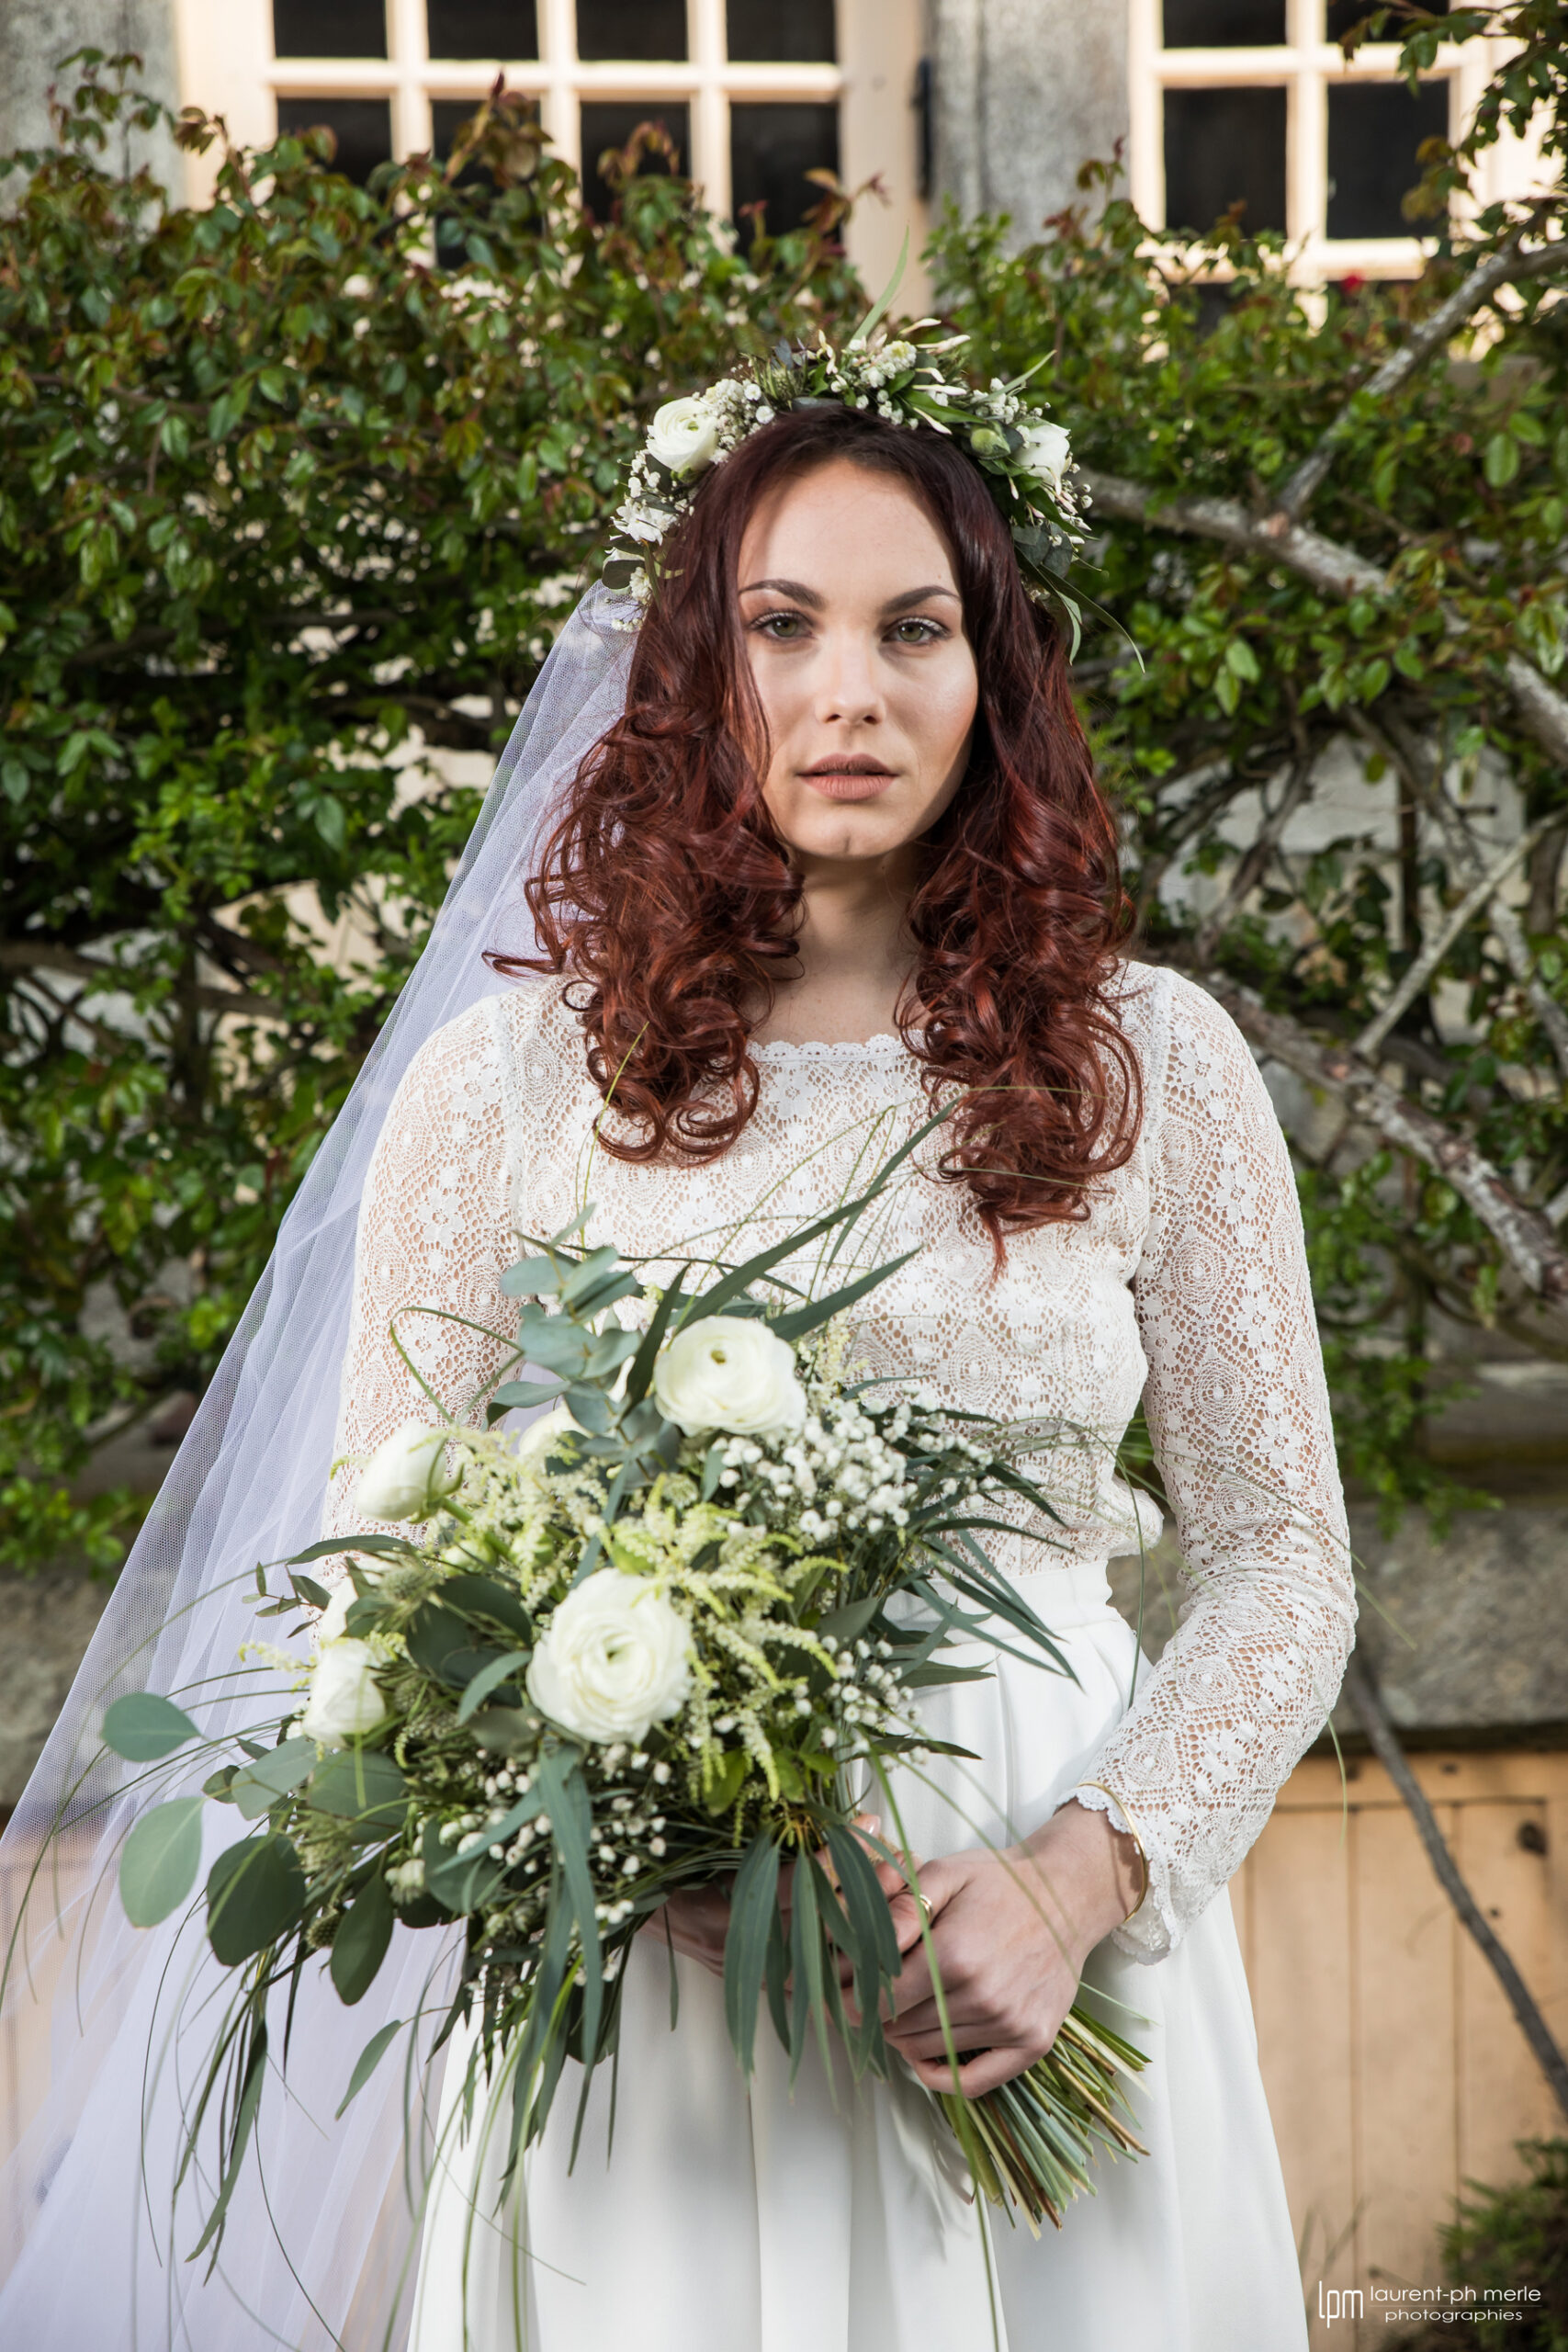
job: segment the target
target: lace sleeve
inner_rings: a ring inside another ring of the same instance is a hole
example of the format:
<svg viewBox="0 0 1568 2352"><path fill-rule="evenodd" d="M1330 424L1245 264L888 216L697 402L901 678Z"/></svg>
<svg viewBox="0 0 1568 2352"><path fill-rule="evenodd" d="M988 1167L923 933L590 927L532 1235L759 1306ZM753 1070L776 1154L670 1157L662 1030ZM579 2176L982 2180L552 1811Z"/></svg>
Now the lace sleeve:
<svg viewBox="0 0 1568 2352"><path fill-rule="evenodd" d="M1351 1647L1357 1611L1347 1527L1295 1184L1286 1146L1264 1084L1236 1025L1201 989L1168 973L1153 991L1152 1028L1165 1035L1145 1057L1150 1225L1133 1288L1148 1372L1144 1401L1157 1459L1173 1507L1184 1567L1177 1632L1073 1795L1138 1834L1150 1863L1147 1898L1114 1939L1130 1956L1151 1962L1168 1953L1235 1871L1263 1827L1279 1788L1330 1713Z"/></svg>
<svg viewBox="0 0 1568 2352"><path fill-rule="evenodd" d="M434 1421L436 1413L420 1381L459 1419L498 1369L509 1349L472 1325L502 1334L515 1323L516 1308L500 1289L500 1277L517 1253L507 1214L507 1161L495 1000L487 1000L433 1036L414 1057L394 1098L368 1170L358 1224L351 1328L342 1382L334 1457L366 1455L408 1418ZM368 1531L374 1522L356 1519L348 1503L358 1471L350 1463L333 1475L323 1529L328 1535Z"/></svg>

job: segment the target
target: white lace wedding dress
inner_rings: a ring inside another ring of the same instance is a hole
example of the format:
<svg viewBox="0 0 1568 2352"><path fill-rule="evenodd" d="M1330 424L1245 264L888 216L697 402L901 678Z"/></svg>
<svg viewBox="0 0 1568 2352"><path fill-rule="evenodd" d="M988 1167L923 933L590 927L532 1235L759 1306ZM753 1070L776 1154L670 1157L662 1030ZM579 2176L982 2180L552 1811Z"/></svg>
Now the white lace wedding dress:
<svg viewBox="0 0 1568 2352"><path fill-rule="evenodd" d="M916 1374L960 1406L1071 1424L1040 1465L1072 1521L1048 1543L1008 1538L997 1555L1065 1645L1078 1681L1002 1657L994 1679L931 1693L928 1720L982 1760L937 1769L953 1803L910 1789L905 1824L925 1854L1027 1834L1072 1795L1138 1830L1152 1866L1146 1901L1092 1956L1088 1973L1152 2062L1133 2093L1146 2159L1100 2165L1097 2194L1071 2206L1060 2233L993 2226L994 2301L980 2217L945 2169L923 2098L909 2083L852 2086L808 2058L795 2089L764 2019L749 2088L731 2058L716 1979L679 1960L679 2026L670 2030L670 1957L646 1937L634 1949L622 2028L612 2161L604 2154L610 2069L597 2076L574 2169L570 2073L518 2194L498 2213L492 2166L468 2142L438 2186L426 2225L412 2352L1297 2352L1307 2344L1295 2254L1226 1885L1337 1694L1356 1617L1343 1512L1293 1180L1271 1103L1238 1031L1204 993L1169 973L1126 967L1121 1015L1145 1073L1143 1132L1132 1162L1098 1190L1089 1216L1013 1239L1000 1278L962 1189L918 1176L896 1191L863 1255L919 1254L864 1304L859 1352L881 1369ZM626 1165L593 1147L604 1104L585 1074L583 1032L553 985L498 994L434 1036L411 1069L379 1145L365 1198L339 1451L365 1452L422 1403L389 1328L444 1400L464 1400L491 1374L496 1351L462 1325L408 1312L431 1307L505 1331L515 1314L498 1285L524 1235L548 1235L592 1200L591 1235L642 1256L694 1242L721 1254L744 1216L794 1225L850 1193L925 1112L916 1067L899 1042L761 1047L758 1112L725 1158L695 1170ZM1143 1396L1186 1563L1179 1628L1154 1668L1109 1600L1105 1560L1138 1540L1108 1455Z"/></svg>

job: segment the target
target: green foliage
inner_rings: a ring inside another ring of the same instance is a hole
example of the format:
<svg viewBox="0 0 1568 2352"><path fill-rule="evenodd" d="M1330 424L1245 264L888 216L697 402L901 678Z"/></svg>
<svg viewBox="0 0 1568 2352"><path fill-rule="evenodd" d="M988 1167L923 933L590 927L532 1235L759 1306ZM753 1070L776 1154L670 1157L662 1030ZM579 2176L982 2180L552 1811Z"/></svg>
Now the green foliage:
<svg viewBox="0 0 1568 2352"><path fill-rule="evenodd" d="M483 109L447 164L387 168L365 192L333 173L326 133L224 155L210 205L170 206L146 177L119 180L95 155L116 122L156 119L90 55L53 153L0 159L8 212L0 224L0 1561L27 1567L72 1545L109 1565L136 1510L123 1491L78 1504L64 1490L92 1445L171 1392L200 1389L261 1270L283 1212L423 940L490 765L578 587L593 572L625 465L657 404L722 373L734 356L864 307L831 232L844 207L829 197L811 228L732 254L684 181L633 175L647 133L622 157L619 218L591 224L571 175L509 103ZM432 769L432 750L469 754L459 784ZM188 119L181 142L206 148L213 129Z"/></svg>
<svg viewBox="0 0 1568 2352"><path fill-rule="evenodd" d="M1498 2297L1511 2290L1535 2289L1540 2300L1509 2306L1522 2323L1509 2341L1528 2352L1568 2352L1568 2141L1561 2139L1517 2143L1528 2168L1525 2179L1499 2189L1471 2183L1473 2197L1458 2200L1455 2220L1438 2233L1448 2280L1476 2290L1479 2303L1490 2289Z"/></svg>
<svg viewBox="0 0 1568 2352"><path fill-rule="evenodd" d="M1490 1162L1538 1214L1568 1179L1563 1076L1543 1013L1568 1006L1560 875L1568 822L1568 774L1522 725L1502 666L1521 656L1562 691L1568 642L1568 264L1520 279L1449 348L1376 398L1368 380L1470 271L1519 234L1562 233L1568 96L1562 6L1488 11L1485 23L1524 44L1502 68L1469 140L1429 156L1428 195L1462 186L1479 151L1533 103L1548 106L1541 152L1560 176L1534 205L1494 208L1465 244L1443 233L1419 282L1297 290L1279 237L1248 240L1229 221L1201 243L1146 229L1100 167L1085 169L1086 204L1049 222L1040 242L1013 253L1005 220L944 218L931 249L943 312L975 338L974 364L1003 377L1049 349L1041 388L1085 464L1144 493L1142 521L1118 512L1086 551L1102 566L1094 592L1139 648L1141 664L1109 629L1090 638L1078 666L1102 768L1123 808L1139 954L1245 987L1317 1037L1352 1044L1495 849L1485 820L1507 794L1545 835L1514 887L1529 930L1522 972L1483 916L1467 923L1375 1055L1402 1091ZM1425 1430L1455 1387L1431 1363L1439 1317L1568 1358L1563 1323L1544 1314L1465 1198L1332 1101L1295 1122L1303 1193L1344 1463L1393 1512L1413 1501L1442 1511L1472 1500L1427 1459ZM1383 576L1377 594L1333 594L1298 565L1195 528L1191 501L1228 501L1232 514L1263 519L1331 429L1335 462L1310 502L1310 529ZM1469 39L1483 18L1389 9L1409 30L1408 62L1431 32ZM1299 822L1281 848L1274 826L1293 809Z"/></svg>

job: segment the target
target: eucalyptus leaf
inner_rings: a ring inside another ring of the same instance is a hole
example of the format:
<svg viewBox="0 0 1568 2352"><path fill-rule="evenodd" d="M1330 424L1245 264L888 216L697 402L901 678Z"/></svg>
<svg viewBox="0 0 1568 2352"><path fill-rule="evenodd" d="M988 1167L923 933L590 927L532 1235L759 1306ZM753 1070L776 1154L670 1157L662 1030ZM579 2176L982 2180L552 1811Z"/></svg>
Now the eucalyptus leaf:
<svg viewBox="0 0 1568 2352"><path fill-rule="evenodd" d="M158 1693L144 1691L127 1694L114 1701L105 1713L103 1731L104 1745L127 1760L141 1762L159 1759L200 1736L199 1728L187 1714Z"/></svg>
<svg viewBox="0 0 1568 2352"><path fill-rule="evenodd" d="M132 1925L145 1928L158 1924L186 1900L194 1886L200 1863L203 1796L192 1795L169 1800L141 1816L131 1829L119 1858L119 1885L124 1909Z"/></svg>
<svg viewBox="0 0 1568 2352"><path fill-rule="evenodd" d="M224 1965L236 1965L282 1937L301 1919L306 1893L305 1874L297 1851L288 1838L276 1833L231 1846L215 1859L208 1876L208 1933L215 1955Z"/></svg>
<svg viewBox="0 0 1568 2352"><path fill-rule="evenodd" d="M389 1945L394 1923L394 1907L385 1878L378 1871L369 1878L341 1920L333 1939L330 1970L333 1984L344 2005L355 2005L364 1996L379 1970Z"/></svg>

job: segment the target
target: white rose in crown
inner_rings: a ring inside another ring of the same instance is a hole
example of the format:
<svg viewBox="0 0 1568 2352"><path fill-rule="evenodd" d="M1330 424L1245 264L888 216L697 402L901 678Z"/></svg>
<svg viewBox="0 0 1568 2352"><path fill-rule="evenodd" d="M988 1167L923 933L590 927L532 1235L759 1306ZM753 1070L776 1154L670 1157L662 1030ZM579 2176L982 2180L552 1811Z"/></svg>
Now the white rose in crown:
<svg viewBox="0 0 1568 2352"><path fill-rule="evenodd" d="M529 1424L520 1437L516 1449L516 1458L520 1466L535 1476L543 1474L547 1457L564 1435L576 1430L577 1425L564 1401L558 1400Z"/></svg>
<svg viewBox="0 0 1568 2352"><path fill-rule="evenodd" d="M443 1457L449 1432L411 1419L400 1426L372 1455L355 1489L351 1508L362 1517L389 1522L423 1518L457 1482L445 1471Z"/></svg>
<svg viewBox="0 0 1568 2352"><path fill-rule="evenodd" d="M1055 497L1060 495L1066 472L1071 461L1070 438L1065 428L1051 422L1039 422L1023 429L1023 461L1031 473Z"/></svg>
<svg viewBox="0 0 1568 2352"><path fill-rule="evenodd" d="M662 404L653 416L645 443L649 453L660 463L677 475L699 470L711 463L719 452L719 426L717 417L702 399L686 396Z"/></svg>
<svg viewBox="0 0 1568 2352"><path fill-rule="evenodd" d="M536 1646L525 1680L531 1700L547 1716L570 1733L592 1741L641 1740L653 1724L671 1718L684 1702L691 1684L690 1632L684 1619L645 1578L606 1567L591 1575L560 1602Z"/></svg>
<svg viewBox="0 0 1568 2352"><path fill-rule="evenodd" d="M660 1410L688 1436L715 1430L768 1438L798 1430L806 1416L807 1397L796 1374L794 1351L760 1319L719 1316L703 1318L683 1329L657 1358L653 1391Z"/></svg>
<svg viewBox="0 0 1568 2352"><path fill-rule="evenodd" d="M344 1636L325 1642L312 1671L306 1707L299 1719L298 1731L325 1747L337 1748L378 1727L388 1713L374 1677L375 1657L366 1642Z"/></svg>

